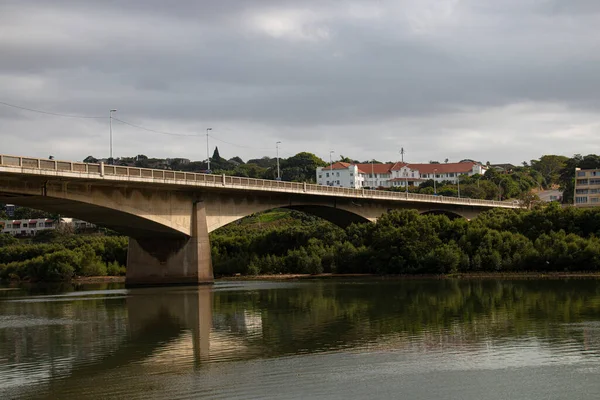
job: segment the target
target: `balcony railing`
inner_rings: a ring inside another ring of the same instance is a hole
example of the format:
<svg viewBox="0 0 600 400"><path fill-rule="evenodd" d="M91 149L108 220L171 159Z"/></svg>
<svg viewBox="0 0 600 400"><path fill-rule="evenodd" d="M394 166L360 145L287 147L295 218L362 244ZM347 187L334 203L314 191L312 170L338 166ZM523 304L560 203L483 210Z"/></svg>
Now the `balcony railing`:
<svg viewBox="0 0 600 400"><path fill-rule="evenodd" d="M178 185L201 186L212 186L256 190L263 190L347 197L395 200L477 206L484 207L521 208L517 202L505 201L484 200L387 191L345 188L302 183L239 177L178 171L153 169L78 162L61 161L5 155L0 155L0 167L14 167L19 168L21 173L27 173L32 170L51 171L62 173L86 174L89 179L91 174L98 178L104 178L120 180L124 178L133 181L148 181Z"/></svg>

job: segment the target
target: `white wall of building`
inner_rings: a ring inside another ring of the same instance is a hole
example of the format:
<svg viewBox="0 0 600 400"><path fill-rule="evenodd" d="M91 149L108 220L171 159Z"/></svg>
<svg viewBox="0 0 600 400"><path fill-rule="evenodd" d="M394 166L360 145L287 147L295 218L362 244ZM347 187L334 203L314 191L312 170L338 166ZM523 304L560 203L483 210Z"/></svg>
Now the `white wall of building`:
<svg viewBox="0 0 600 400"><path fill-rule="evenodd" d="M483 175L487 169L482 164L472 164L470 168L468 163L444 164L408 164L404 165L396 164L389 164L385 167L380 164L375 166L362 163L360 171L356 165L351 165L337 162L328 167L317 167L317 183L321 185L355 188L367 187L372 188L382 187L386 188L393 187L406 187L407 183L411 186L419 186L422 182L432 179L438 182L448 181L456 184L459 176L471 176L477 174ZM382 172L386 168L387 172Z"/></svg>
<svg viewBox="0 0 600 400"><path fill-rule="evenodd" d="M340 187L353 188L358 189L363 187L364 183L364 175L359 173L358 168L354 165L350 165L346 168L340 167L334 165L334 167L318 167L316 172L317 184L322 185Z"/></svg>

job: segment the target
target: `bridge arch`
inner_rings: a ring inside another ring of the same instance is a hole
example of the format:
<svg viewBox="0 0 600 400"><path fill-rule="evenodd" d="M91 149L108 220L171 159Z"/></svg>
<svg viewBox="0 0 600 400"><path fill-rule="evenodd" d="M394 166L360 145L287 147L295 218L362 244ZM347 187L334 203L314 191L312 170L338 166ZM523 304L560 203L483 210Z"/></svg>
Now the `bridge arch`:
<svg viewBox="0 0 600 400"><path fill-rule="evenodd" d="M421 212L420 214L423 215L446 215L448 218L453 219L470 219L468 218L457 211L453 211L440 209L432 209L434 210L429 210Z"/></svg>
<svg viewBox="0 0 600 400"><path fill-rule="evenodd" d="M344 229L354 223L366 223L371 222L368 218L344 209L325 205L314 205L308 204L306 205L293 205L269 208L250 214L242 216L236 216L235 218L231 218L231 221L217 227L213 226L210 232L212 232L235 223L253 215L279 209L284 210L290 210L297 211L302 213L320 218Z"/></svg>
<svg viewBox="0 0 600 400"><path fill-rule="evenodd" d="M155 215L150 218L139 210L124 204L117 208L77 200L46 196L21 196L0 194L0 202L12 204L79 219L113 230L121 234L135 238L142 238L156 236L175 238L183 238L186 234L177 229L173 229L171 222L159 215Z"/></svg>

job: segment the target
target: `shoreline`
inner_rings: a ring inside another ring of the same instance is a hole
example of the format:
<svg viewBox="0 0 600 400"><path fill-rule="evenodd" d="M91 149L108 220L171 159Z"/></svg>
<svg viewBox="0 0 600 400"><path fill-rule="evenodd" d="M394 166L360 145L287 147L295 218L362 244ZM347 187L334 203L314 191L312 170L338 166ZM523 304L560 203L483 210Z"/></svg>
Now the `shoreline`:
<svg viewBox="0 0 600 400"><path fill-rule="evenodd" d="M437 280L446 279L600 279L600 272L482 272L480 273L462 273L443 275L432 274L398 275L354 274L337 274L327 273L315 275L301 274L288 274L223 276L215 278L215 282L224 281L279 281L302 280L357 279L374 280L400 280L433 279ZM125 276L98 276L96 277L82 277L74 278L71 283L79 284L98 283L125 283Z"/></svg>

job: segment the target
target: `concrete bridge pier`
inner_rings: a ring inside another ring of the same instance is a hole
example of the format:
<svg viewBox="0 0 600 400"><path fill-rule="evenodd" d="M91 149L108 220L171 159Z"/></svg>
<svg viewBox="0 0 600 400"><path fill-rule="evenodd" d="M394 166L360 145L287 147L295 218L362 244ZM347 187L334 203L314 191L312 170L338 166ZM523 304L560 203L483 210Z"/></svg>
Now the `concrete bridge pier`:
<svg viewBox="0 0 600 400"><path fill-rule="evenodd" d="M184 284L193 285L214 283L210 244L206 216L205 202L194 202L191 221L191 237L149 237L129 238L126 279L126 286L133 286Z"/></svg>

